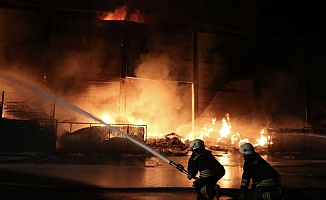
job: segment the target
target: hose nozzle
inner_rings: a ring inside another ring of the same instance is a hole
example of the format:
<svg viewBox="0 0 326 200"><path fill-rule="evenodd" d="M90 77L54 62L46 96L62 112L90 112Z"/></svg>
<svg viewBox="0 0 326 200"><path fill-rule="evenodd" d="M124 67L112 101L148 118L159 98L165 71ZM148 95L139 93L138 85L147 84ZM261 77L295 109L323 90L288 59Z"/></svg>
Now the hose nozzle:
<svg viewBox="0 0 326 200"><path fill-rule="evenodd" d="M183 166L181 164L177 164L172 161L171 160L169 164L173 166L174 167L187 175L189 174L187 170L185 170Z"/></svg>

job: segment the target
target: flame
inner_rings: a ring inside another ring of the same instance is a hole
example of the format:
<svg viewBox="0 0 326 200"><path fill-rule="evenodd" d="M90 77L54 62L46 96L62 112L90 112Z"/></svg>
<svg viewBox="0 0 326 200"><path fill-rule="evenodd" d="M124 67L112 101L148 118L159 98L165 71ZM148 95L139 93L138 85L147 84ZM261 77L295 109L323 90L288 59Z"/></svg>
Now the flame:
<svg viewBox="0 0 326 200"><path fill-rule="evenodd" d="M241 138L241 136L239 133L235 133L231 132L232 125L231 124L230 116L228 113L222 118L221 123L222 121L222 127L217 132L214 128L216 125L216 118L213 118L212 121L211 126L207 126L203 127L200 136L196 138L203 139L208 138L213 139L211 138L216 137L215 133L219 132L219 137L217 137L216 142L216 144L220 142L222 138L227 138L230 140L230 144L237 144L239 148L243 143L247 143L251 141L247 138ZM255 146L264 146L268 144L272 144L270 136L266 137L264 129L261 129L260 133L260 137L253 142L255 143L251 143ZM104 122L110 124L114 124L115 120L107 114L102 114L102 118ZM155 132L153 133L147 133L148 137L157 139L158 138L162 138L166 136L166 134ZM129 119L130 122L134 124L140 125L144 125L144 120L140 119L135 120ZM182 136L186 136L186 134L180 134L183 138L181 139L183 142L187 140L192 140L195 138L185 137ZM190 132L189 135L191 135Z"/></svg>
<svg viewBox="0 0 326 200"><path fill-rule="evenodd" d="M268 137L264 136L264 129L261 130L261 135L259 139L256 140L257 143L253 145L256 146L265 146L267 143L267 138Z"/></svg>
<svg viewBox="0 0 326 200"><path fill-rule="evenodd" d="M124 20L131 21L139 23L145 23L145 16L141 14L139 10L137 10L137 9L131 12L127 12L129 11L129 8L125 5L120 7L119 7L112 12L105 13L104 16L100 17L102 20Z"/></svg>
<svg viewBox="0 0 326 200"><path fill-rule="evenodd" d="M265 133L264 129L261 129L260 136L258 139L254 140L255 142L250 141L250 139L248 138L242 138L240 134L239 133L235 133L231 131L232 126L231 123L230 116L227 112L226 114L222 119L222 126L219 131L219 136L216 141L218 144L223 138L227 138L230 140L230 144L237 144L239 148L243 143L248 143L250 142L255 146L265 146L272 143L270 140L271 140L270 136L267 137L263 134ZM212 118L212 127L203 127L202 129L200 138L206 137L211 138L214 136L211 134L215 132L214 127L216 120L216 118Z"/></svg>
<svg viewBox="0 0 326 200"><path fill-rule="evenodd" d="M163 138L165 136L161 133L151 133L151 138L155 138L155 139L159 138Z"/></svg>
<svg viewBox="0 0 326 200"><path fill-rule="evenodd" d="M235 133L231 132L231 128L232 128L230 120L230 116L227 112L226 114L222 119L222 128L218 131L220 132L220 136L217 140L218 143L222 138L229 138L231 140L231 144L235 144L235 142L239 140L240 136L240 134L239 133Z"/></svg>
<svg viewBox="0 0 326 200"><path fill-rule="evenodd" d="M238 142L238 146L239 148L242 144L250 142L249 141L249 139L247 138L243 138L245 139L240 139L239 144Z"/></svg>
<svg viewBox="0 0 326 200"><path fill-rule="evenodd" d="M228 113L225 115L226 116L222 118L222 127L219 132L220 132L221 136L220 139L224 137L226 137L224 138L228 137L229 134L232 126L231 126L229 114Z"/></svg>
<svg viewBox="0 0 326 200"><path fill-rule="evenodd" d="M139 119L139 120L134 123L134 124L139 125L143 125L144 123L142 119Z"/></svg>
<svg viewBox="0 0 326 200"><path fill-rule="evenodd" d="M115 123L113 119L113 122L108 114L103 114L102 119L105 123L110 124L111 123Z"/></svg>
<svg viewBox="0 0 326 200"><path fill-rule="evenodd" d="M107 15L102 19L105 20L125 20L127 13L127 6L123 6L118 8L112 12L107 13Z"/></svg>

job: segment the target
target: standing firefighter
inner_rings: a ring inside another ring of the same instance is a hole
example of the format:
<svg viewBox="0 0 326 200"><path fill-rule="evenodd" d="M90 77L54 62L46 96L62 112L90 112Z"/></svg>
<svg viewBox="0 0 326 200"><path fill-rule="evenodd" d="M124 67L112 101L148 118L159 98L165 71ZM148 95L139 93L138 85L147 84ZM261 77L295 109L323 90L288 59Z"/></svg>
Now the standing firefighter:
<svg viewBox="0 0 326 200"><path fill-rule="evenodd" d="M278 172L266 161L257 153L255 151L253 145L249 143L245 143L239 148L244 157L244 162L241 186L240 191L241 189L240 197L244 198L249 186L251 178L252 180L252 185L251 189L254 190L254 200L277 200L282 199L280 194L281 178Z"/></svg>
<svg viewBox="0 0 326 200"><path fill-rule="evenodd" d="M220 189L218 185L217 186L217 181L221 179L225 175L225 170L223 166L217 161L212 152L206 149L203 141L199 139L195 139L189 144L192 149L192 154L188 161L188 174L189 172L188 178L190 181L193 177L195 180L193 185L196 190L198 195L197 199L206 199L213 200L215 196L219 199L220 193ZM196 178L198 171L200 174L199 178Z"/></svg>

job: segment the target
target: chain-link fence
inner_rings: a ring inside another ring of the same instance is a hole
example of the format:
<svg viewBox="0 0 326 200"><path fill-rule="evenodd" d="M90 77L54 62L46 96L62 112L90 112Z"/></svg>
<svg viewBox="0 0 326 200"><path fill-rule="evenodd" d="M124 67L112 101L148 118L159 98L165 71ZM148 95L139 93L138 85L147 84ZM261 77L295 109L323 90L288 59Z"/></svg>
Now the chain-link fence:
<svg viewBox="0 0 326 200"><path fill-rule="evenodd" d="M37 119L48 119L53 118L54 114L54 108L55 104L48 99L44 99L35 95L35 94L25 91L22 93L18 91L16 92L9 92L11 91L6 92L2 91L2 99L0 103L1 105L1 117L8 119L26 120Z"/></svg>
<svg viewBox="0 0 326 200"><path fill-rule="evenodd" d="M97 123L89 123L67 122L59 122L58 125L59 129L64 131L61 135L58 140L58 147L59 151L69 153L99 153L103 154L120 153L129 153L134 154L141 153L145 153L145 150L132 142L119 133ZM132 137L141 142L145 142L147 138L147 125L123 124L109 124L113 127ZM66 129L62 128L66 126ZM79 127L84 126L81 128Z"/></svg>

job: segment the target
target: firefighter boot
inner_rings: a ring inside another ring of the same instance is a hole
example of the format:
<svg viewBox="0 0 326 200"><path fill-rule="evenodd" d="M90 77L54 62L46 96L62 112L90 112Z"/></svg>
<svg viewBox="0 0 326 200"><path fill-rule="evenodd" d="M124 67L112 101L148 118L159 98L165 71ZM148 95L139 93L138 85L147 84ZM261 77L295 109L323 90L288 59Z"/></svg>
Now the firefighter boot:
<svg viewBox="0 0 326 200"><path fill-rule="evenodd" d="M219 194L220 194L219 190L219 186L214 184L215 185L207 185L206 188L206 194L208 195L208 199L211 200L215 199L215 195L216 196L218 200L219 198Z"/></svg>
<svg viewBox="0 0 326 200"><path fill-rule="evenodd" d="M220 186L217 184L215 186L216 196L217 200L220 198L221 194Z"/></svg>

